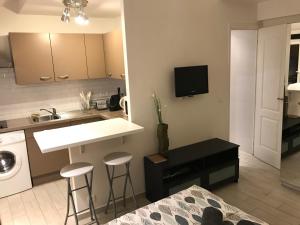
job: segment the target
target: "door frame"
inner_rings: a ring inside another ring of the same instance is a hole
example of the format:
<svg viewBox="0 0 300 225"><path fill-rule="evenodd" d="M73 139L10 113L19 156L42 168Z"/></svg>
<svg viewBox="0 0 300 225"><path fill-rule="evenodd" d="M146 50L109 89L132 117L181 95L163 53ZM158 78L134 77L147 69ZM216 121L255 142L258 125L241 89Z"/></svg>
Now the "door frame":
<svg viewBox="0 0 300 225"><path fill-rule="evenodd" d="M229 25L228 32L228 47L229 45L228 52L228 60L229 76L231 79L231 32L234 30L257 30L257 46L258 44L258 32L260 28L273 26L283 24L291 25L292 23L290 22L285 22L283 21L282 23L263 26L259 26L259 24L249 24L245 25L237 24L238 25L233 24ZM228 118L229 116L228 123L228 140L230 137L230 103L231 105L230 98L231 85L229 81L229 108ZM256 64L256 70L255 81L256 79L255 86L255 106L256 104L256 99L257 79L257 62ZM253 130L253 135L255 135L255 125L256 113L256 109L255 107ZM286 63L286 67L285 71L288 71L289 63L289 57L286 57L287 62ZM284 87L286 87L286 83L287 75L283 73L284 79ZM254 138L253 140L253 154L252 154L255 158L254 151ZM289 39L290 37L291 31L290 29L290 34L287 33ZM289 49L287 49L287 54L289 54ZM286 47L289 48L290 44ZM297 23L298 22L293 22L293 23Z"/></svg>
<svg viewBox="0 0 300 225"><path fill-rule="evenodd" d="M247 31L252 30L256 30L257 32L257 43L258 41L258 31L259 27L258 23L254 23L256 24L231 24L229 25L228 34L228 40L229 46L228 51L228 55L229 81L229 103L228 125L228 141L230 138L230 130L231 130L230 126L230 122L231 118L230 119L231 100L230 96L231 90L231 81L230 83L231 75L231 35L232 31L238 30ZM256 108L255 108L254 109L253 120L252 129L253 127L252 136L253 134L252 147L253 150L251 155L255 156L254 155L254 145L255 125L255 112ZM254 104L254 108L255 106L256 104L256 91L257 71L257 63L256 61L255 69L256 73L255 74L255 89ZM243 152L243 153L248 154L250 153ZM257 52L256 55L257 57Z"/></svg>

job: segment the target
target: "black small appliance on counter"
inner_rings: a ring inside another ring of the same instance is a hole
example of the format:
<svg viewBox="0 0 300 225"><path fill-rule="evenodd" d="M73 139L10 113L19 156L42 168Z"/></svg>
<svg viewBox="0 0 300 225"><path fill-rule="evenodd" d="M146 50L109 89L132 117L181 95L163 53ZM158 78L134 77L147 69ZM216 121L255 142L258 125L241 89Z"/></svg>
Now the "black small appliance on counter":
<svg viewBox="0 0 300 225"><path fill-rule="evenodd" d="M116 111L121 109L120 105L119 104L121 96L120 92L120 88L118 88L118 94L116 95L112 95L110 98L109 100L108 98L107 105L110 111Z"/></svg>
<svg viewBox="0 0 300 225"><path fill-rule="evenodd" d="M6 121L0 121L0 129L8 128L7 123Z"/></svg>

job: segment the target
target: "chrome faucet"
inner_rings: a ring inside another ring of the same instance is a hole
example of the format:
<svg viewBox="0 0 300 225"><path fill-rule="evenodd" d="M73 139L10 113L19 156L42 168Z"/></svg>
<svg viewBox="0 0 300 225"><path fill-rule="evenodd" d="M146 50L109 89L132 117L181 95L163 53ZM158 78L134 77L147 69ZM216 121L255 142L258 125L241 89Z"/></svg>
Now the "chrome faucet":
<svg viewBox="0 0 300 225"><path fill-rule="evenodd" d="M57 116L57 110L54 108L50 108L53 110L51 111L47 109L40 109L40 111L45 111L50 113L50 115L51 113L53 117Z"/></svg>

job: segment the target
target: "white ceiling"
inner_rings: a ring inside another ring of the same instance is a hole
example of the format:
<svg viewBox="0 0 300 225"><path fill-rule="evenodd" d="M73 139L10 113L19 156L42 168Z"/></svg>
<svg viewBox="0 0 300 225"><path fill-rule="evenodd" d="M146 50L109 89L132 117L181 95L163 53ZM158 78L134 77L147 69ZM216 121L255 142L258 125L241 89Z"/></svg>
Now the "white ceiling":
<svg viewBox="0 0 300 225"><path fill-rule="evenodd" d="M63 5L62 0L0 0L0 6L3 6L10 10L20 14L41 15L62 15ZM120 16L121 8L121 0L88 0L88 5L85 10L90 17L116 17ZM257 3L262 2L268 0L238 0L236 1L252 2Z"/></svg>
<svg viewBox="0 0 300 225"><path fill-rule="evenodd" d="M9 9L10 10L20 14L41 15L61 15L64 7L62 0L0 0L0 5ZM116 17L120 16L121 6L121 0L88 0L88 5L85 9L89 17Z"/></svg>

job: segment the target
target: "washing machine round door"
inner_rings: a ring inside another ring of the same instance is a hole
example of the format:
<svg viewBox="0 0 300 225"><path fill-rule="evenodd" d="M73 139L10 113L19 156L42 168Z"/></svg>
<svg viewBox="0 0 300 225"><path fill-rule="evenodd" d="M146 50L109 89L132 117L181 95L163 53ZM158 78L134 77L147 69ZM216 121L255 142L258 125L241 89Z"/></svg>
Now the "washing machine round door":
<svg viewBox="0 0 300 225"><path fill-rule="evenodd" d="M0 151L0 180L5 180L10 178L14 176L19 170L21 166L21 161L13 152L7 151L3 150L5 151Z"/></svg>

